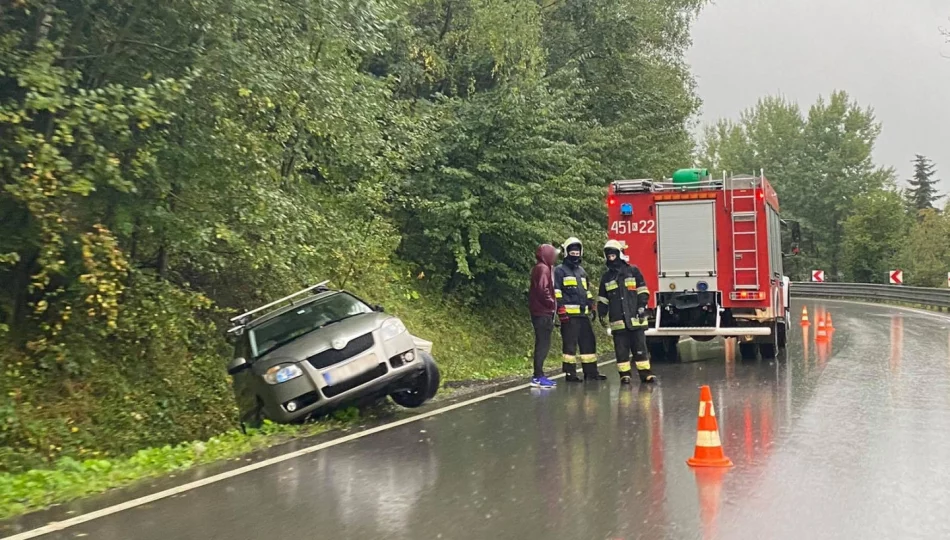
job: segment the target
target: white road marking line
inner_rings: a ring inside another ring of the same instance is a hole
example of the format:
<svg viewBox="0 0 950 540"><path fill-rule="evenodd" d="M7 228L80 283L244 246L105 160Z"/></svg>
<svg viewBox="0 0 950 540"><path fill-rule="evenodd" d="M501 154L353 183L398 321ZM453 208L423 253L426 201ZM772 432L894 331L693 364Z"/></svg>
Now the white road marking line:
<svg viewBox="0 0 950 540"><path fill-rule="evenodd" d="M425 413L389 423L292 452L185 484L108 507L62 521L50 523L44 526L0 539L1 540L26 540L66 529L123 511L144 505L272 465L387 430L517 391L531 388L527 383L447 406ZM597 363L601 366L616 362L614 360ZM562 373L549 378L554 379L566 376Z"/></svg>

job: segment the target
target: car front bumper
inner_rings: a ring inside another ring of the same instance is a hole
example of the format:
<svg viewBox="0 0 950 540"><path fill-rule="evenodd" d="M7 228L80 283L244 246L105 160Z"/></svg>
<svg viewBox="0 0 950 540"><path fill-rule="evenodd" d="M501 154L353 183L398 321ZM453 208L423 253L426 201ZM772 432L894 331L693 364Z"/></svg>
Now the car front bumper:
<svg viewBox="0 0 950 540"><path fill-rule="evenodd" d="M401 381L413 379L425 369L419 353L419 341L407 332L385 341L380 340L379 331L373 331L373 346L367 350L343 361L324 368L316 368L307 361L297 363L304 374L281 384L271 385L262 382L258 393L262 399L265 415L274 422L287 423L304 418L316 412L332 408L343 402L375 393L390 387L397 387Z"/></svg>

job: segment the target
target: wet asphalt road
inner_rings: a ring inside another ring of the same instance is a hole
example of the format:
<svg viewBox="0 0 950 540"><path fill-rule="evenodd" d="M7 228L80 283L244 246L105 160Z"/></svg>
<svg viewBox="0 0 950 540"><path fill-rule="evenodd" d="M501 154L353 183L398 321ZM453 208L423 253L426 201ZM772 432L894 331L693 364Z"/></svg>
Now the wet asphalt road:
<svg viewBox="0 0 950 540"><path fill-rule="evenodd" d="M661 385L620 388L613 363L600 368L611 377L606 382L569 385L561 379L555 391L522 390L353 441L42 537L49 540L79 537L112 540L339 538L378 539L697 539L950 538L950 318L886 307L811 300L807 304L813 323L806 338L796 323L785 357L772 361L731 359L732 347L683 344L713 359L655 366ZM736 464L732 469L695 474L684 462L694 451L699 392L702 383L711 386L726 455ZM827 345L814 342L815 317L823 308L831 311L836 331Z"/></svg>

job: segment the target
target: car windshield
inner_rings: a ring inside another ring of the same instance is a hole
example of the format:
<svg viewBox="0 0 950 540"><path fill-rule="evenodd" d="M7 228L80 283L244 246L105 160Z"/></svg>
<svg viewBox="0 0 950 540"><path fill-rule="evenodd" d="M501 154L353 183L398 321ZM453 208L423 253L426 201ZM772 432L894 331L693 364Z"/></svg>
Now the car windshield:
<svg viewBox="0 0 950 540"><path fill-rule="evenodd" d="M373 312L371 308L348 293L338 293L300 306L259 325L250 331L250 340L254 357L257 358L312 331L356 315Z"/></svg>

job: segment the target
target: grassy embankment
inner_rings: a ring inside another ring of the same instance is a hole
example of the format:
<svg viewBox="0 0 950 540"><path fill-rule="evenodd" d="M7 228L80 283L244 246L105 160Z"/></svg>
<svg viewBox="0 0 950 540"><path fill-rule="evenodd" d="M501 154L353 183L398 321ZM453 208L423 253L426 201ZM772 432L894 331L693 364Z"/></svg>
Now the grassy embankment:
<svg viewBox="0 0 950 540"><path fill-rule="evenodd" d="M189 410L189 395L196 387L166 389L157 394L143 387L136 393L128 388L156 374L146 365L137 374L121 373L113 384L105 380L109 369L93 373L69 395L52 396L42 390L19 384L17 391L30 393L29 398L19 395L15 409L1 411L7 414L6 437L12 438L8 430L19 430L18 440L33 443L7 449L0 481L0 519L205 464L231 459L296 438L304 437L352 426L362 415L376 415L385 409L340 411L331 417L300 426L282 426L271 424L244 434L232 422L221 422L222 415L233 419L234 411L224 367L226 349L218 344L223 356L197 359L190 364L214 371L200 374L209 384L202 399L193 403L197 408ZM401 316L412 333L435 343L433 351L443 373L443 385L529 375L532 335L526 312L514 309L505 313L475 313L428 296L409 298L393 295L384 304L388 312ZM6 373L18 373L22 382L23 359L0 358ZM551 370L559 366L559 337L556 330L548 365ZM600 339L600 349L609 348L608 339ZM217 404L227 411L207 410ZM13 387L9 383L3 392L8 395ZM187 434L205 434L190 440ZM453 391L444 387L441 396ZM198 429L203 422L212 427ZM7 378L13 384L19 377Z"/></svg>

